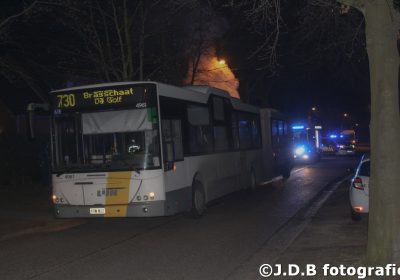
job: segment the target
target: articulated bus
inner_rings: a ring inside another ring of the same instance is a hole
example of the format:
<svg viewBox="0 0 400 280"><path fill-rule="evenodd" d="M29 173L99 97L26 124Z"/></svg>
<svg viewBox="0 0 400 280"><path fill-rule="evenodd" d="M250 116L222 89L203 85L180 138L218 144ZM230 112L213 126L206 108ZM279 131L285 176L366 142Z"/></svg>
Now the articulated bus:
<svg viewBox="0 0 400 280"><path fill-rule="evenodd" d="M144 217L172 215L179 212L191 211L194 217L200 217L204 212L208 202L231 192L246 188L252 191L259 184L280 175L289 177L292 164L289 124L285 116L272 109L260 109L230 97L225 91L205 86L177 87L156 82L125 82L92 85L52 91L51 120L52 185L55 214L59 218L82 217Z"/></svg>

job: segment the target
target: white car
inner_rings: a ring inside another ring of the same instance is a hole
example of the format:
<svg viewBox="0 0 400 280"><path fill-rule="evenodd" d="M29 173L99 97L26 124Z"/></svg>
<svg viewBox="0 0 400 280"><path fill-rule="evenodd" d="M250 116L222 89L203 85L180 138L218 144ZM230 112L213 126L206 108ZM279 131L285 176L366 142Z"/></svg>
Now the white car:
<svg viewBox="0 0 400 280"><path fill-rule="evenodd" d="M370 159L368 155L364 155L361 159L354 176L351 181L349 192L350 200L350 211L352 220L360 220L362 213L369 213L369 188L370 166Z"/></svg>

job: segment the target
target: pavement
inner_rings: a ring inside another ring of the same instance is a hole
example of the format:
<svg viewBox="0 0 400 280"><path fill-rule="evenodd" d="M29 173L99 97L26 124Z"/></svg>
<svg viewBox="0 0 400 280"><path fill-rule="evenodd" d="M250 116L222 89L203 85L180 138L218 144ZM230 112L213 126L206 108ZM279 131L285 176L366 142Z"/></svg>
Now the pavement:
<svg viewBox="0 0 400 280"><path fill-rule="evenodd" d="M365 215L362 220L355 222L350 219L348 194L349 178L347 178L328 186L322 191L303 209L299 212L277 231L271 239L266 242L262 248L232 273L226 279L264 279L259 272L260 265L265 264L272 265L275 273L279 270L275 265L280 264L283 271L288 272L289 266L294 264L303 272L308 265L314 265L316 275L312 277L299 275L294 277L284 276L270 276L271 279L380 279L383 278L337 277L326 277L323 273L323 266L328 263L330 267L343 265L359 267L364 265L366 251L368 219ZM20 194L11 191L2 193L0 200L0 242L7 240L45 232L58 231L77 226L87 222L83 219L55 219L53 215L49 196L46 192L34 191L30 193ZM296 272L296 267L292 266L292 271ZM335 268L331 272L335 273Z"/></svg>
<svg viewBox="0 0 400 280"><path fill-rule="evenodd" d="M339 274L335 276L329 276L330 272L335 273L336 268L330 267L355 267L366 266L365 262L367 245L368 215L363 216L362 221L352 221L350 217L348 191L349 183L349 176L325 188L305 207L301 210L282 227L274 235L266 244L231 275L229 279L336 279L384 279L380 277L360 277L356 275L343 277ZM329 268L324 274L323 266L329 264ZM263 267L264 277L260 276L261 265ZM307 267L310 267L310 274L307 275ZM272 271L273 275L266 277Z"/></svg>
<svg viewBox="0 0 400 280"><path fill-rule="evenodd" d="M51 196L48 191L41 189L36 186L30 190L28 189L16 190L12 188L2 188L0 192L0 242L2 241L34 234L39 234L45 232L52 232L64 230L70 228L86 223L86 220L82 219L56 219L54 216L51 201Z"/></svg>
<svg viewBox="0 0 400 280"><path fill-rule="evenodd" d="M325 279L361 279L356 276L352 276L340 277L340 273L336 276L328 274L335 273L335 268L324 273L323 268L327 263L330 267L340 267L340 265L347 267L360 267L365 266L367 247L368 217L366 214L361 221L352 221L350 217L348 191L349 181L344 181L332 194L323 206L319 209L317 213L309 218L307 225L282 255L274 262L288 268L288 264L297 264L302 271L310 264L315 266L317 274L314 278L306 277L309 279L322 279L321 275ZM372 277L367 279L382 279L382 277ZM282 279L289 278L281 276L276 279Z"/></svg>

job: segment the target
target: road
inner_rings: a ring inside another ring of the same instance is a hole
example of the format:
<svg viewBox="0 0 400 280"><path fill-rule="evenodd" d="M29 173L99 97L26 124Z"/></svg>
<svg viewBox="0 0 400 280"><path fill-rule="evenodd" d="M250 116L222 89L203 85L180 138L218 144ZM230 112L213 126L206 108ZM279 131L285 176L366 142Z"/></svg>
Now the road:
<svg viewBox="0 0 400 280"><path fill-rule="evenodd" d="M255 193L238 192L225 197L209 206L206 214L202 219L194 220L182 214L171 217L144 219L93 219L82 225L68 230L24 237L0 242L0 263L1 279L180 279L230 279L242 265L255 254L260 251L276 232L326 186L349 174L348 168L355 167L356 158L337 158L331 157L310 165L300 165L296 166L290 179L285 181L279 180L273 183L259 186Z"/></svg>

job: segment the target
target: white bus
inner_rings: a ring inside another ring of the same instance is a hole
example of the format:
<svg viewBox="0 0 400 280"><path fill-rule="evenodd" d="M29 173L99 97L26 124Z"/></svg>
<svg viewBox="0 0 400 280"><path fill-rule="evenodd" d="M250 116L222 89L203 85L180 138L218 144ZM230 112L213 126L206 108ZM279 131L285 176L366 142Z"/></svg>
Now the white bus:
<svg viewBox="0 0 400 280"><path fill-rule="evenodd" d="M254 190L257 185L282 173L287 178L290 174L291 162L290 131L286 118L274 110L257 108L230 97L226 92L215 88L200 86L182 88L155 82L125 82L92 85L52 91L51 120L52 185L55 214L59 218L82 217L146 217L171 215L184 211L191 211L196 218L202 215L208 202L231 192L245 188Z"/></svg>

